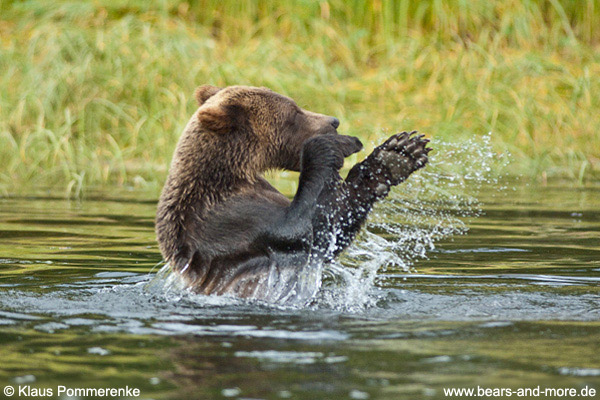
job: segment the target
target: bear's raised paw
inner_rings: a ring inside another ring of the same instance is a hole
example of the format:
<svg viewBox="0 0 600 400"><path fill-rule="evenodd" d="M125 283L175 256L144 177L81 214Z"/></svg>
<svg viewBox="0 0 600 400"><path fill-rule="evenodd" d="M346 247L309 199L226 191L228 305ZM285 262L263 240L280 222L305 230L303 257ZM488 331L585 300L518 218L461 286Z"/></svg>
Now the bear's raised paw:
<svg viewBox="0 0 600 400"><path fill-rule="evenodd" d="M375 156L376 160L389 170L390 174L390 185L397 185L402 182L413 172L425 166L428 161L428 153L433 149L425 147L430 139L424 139L424 135L415 135L418 131L413 131L409 133L403 132L394 135L381 145L377 147Z"/></svg>

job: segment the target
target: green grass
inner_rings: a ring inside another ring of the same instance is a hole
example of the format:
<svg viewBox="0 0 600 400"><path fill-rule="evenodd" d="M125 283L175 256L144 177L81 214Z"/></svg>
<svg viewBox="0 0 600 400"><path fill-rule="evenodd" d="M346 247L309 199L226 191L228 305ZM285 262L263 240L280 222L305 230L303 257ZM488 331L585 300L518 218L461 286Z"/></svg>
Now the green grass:
<svg viewBox="0 0 600 400"><path fill-rule="evenodd" d="M514 154L508 171L537 179L559 177L579 182L600 177L600 0L414 1L307 1L271 0L258 2L205 0L179 4L173 1L0 1L0 187L5 192L21 191L31 187L48 186L74 193L86 187L122 185L160 189L177 139L195 107L193 89L204 82L219 85L245 84L268 87L292 97L305 108L340 117L342 131L362 138L369 147L397 130L419 129L436 139L459 141L493 132L494 149Z"/></svg>

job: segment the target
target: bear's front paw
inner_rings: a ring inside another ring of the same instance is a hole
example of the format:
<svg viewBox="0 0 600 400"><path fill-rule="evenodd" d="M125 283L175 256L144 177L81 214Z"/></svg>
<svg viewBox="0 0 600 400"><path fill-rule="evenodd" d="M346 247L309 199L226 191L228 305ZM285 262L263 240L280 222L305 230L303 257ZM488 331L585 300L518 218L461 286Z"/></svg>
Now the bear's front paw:
<svg viewBox="0 0 600 400"><path fill-rule="evenodd" d="M363 149L362 142L358 138L350 136L342 135L336 135L331 137L336 143L338 148L341 152L344 158L349 156Z"/></svg>
<svg viewBox="0 0 600 400"><path fill-rule="evenodd" d="M303 165L317 164L321 166L328 166L333 168L337 171L343 166L344 158L361 150L362 144L359 139L351 136L329 134L317 136L307 140L304 145L302 158L303 160Z"/></svg>
<svg viewBox="0 0 600 400"><path fill-rule="evenodd" d="M394 135L376 149L375 154L375 159L381 164L386 167L390 174L390 185L396 185L402 182L413 172L425 166L428 161L427 155L432 149L425 147L430 140L424 139L424 135L413 135L418 132L414 131L410 133L404 132Z"/></svg>

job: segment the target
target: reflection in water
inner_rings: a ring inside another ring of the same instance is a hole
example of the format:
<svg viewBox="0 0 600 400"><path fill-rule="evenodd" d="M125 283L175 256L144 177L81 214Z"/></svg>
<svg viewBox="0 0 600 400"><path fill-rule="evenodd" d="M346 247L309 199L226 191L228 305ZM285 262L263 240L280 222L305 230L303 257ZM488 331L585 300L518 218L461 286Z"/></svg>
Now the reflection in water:
<svg viewBox="0 0 600 400"><path fill-rule="evenodd" d="M443 387L580 387L588 385L598 388L600 377L600 211L600 188L529 187L523 184L499 193L497 183L485 186L486 178L475 180L478 202L446 184L431 189L431 182L458 182L456 188L466 189L467 175L460 171L441 171L442 161L382 206L359 242L336 264L326 270L323 290L308 307L298 308L230 298L196 296L155 278L160 258L153 235L154 203L127 198L127 194L75 203L53 198L7 198L0 202L0 383L27 384L37 387L74 386L137 386L146 398L356 398L443 398Z"/></svg>

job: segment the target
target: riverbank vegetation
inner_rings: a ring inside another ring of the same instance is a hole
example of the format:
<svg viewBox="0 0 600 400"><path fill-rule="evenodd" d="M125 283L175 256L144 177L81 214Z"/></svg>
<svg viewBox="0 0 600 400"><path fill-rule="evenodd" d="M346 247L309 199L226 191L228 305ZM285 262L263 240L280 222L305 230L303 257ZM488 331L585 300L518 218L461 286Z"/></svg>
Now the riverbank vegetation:
<svg viewBox="0 0 600 400"><path fill-rule="evenodd" d="M513 154L507 173L538 179L562 178L575 182L599 179L600 167L600 0L415 1L341 0L305 1L275 0L253 2L208 0L191 2L127 0L105 1L0 1L0 187L6 193L33 186L50 186L74 193L86 187L116 185L161 188L177 138L196 107L192 93L199 84L268 86L297 100L304 108L336 116L343 122L339 131L361 137L368 149L395 131L418 129L436 140L457 141L481 137L491 131L494 150Z"/></svg>

